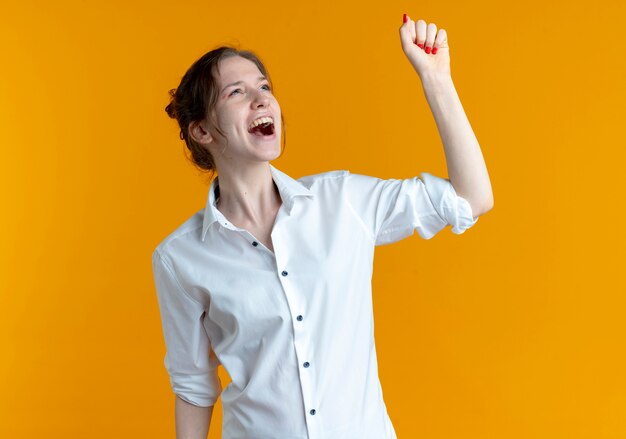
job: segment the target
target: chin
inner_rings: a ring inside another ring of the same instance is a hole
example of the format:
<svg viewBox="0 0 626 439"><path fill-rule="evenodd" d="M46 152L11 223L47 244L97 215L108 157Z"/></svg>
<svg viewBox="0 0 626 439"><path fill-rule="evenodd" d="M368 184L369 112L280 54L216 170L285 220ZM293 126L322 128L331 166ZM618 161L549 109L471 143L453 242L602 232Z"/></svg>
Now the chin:
<svg viewBox="0 0 626 439"><path fill-rule="evenodd" d="M269 154L267 155L268 157L268 161L274 160L278 158L281 154L280 147L278 147Z"/></svg>

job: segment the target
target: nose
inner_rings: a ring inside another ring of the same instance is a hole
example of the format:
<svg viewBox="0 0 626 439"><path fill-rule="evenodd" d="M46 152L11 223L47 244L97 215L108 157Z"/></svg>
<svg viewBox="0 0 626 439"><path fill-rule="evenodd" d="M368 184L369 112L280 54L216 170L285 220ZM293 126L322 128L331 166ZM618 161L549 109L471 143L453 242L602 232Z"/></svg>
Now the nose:
<svg viewBox="0 0 626 439"><path fill-rule="evenodd" d="M258 89L252 100L252 105L256 108L260 106L267 107L269 104L269 97L267 93L267 92L259 90Z"/></svg>

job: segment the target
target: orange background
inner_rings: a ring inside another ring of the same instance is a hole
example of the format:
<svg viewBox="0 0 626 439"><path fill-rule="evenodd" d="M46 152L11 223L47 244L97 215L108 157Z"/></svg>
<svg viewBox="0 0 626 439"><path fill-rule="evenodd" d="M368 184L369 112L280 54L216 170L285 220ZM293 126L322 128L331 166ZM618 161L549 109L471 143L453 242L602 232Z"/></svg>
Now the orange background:
<svg viewBox="0 0 626 439"><path fill-rule="evenodd" d="M375 333L385 402L399 438L626 438L625 281L618 273L625 260L624 156L625 44L622 32L626 3L595 1L576 9L571 2L524 2L503 7L501 2L286 2L22 1L3 4L0 22L0 119L2 208L0 234L0 438L174 438L174 399L163 363L165 350L150 262L156 244L205 204L208 182L187 162L175 122L164 111L168 96L192 62L221 43L255 51L268 66L287 124L287 145L283 156L272 164L294 177L336 169L388 178L408 178L424 171L447 178L443 147L418 78L402 51L398 32L404 12L448 30L454 83L484 153L494 192L495 208L463 235L452 235L449 226L428 242L415 236L377 250L374 279ZM221 437L222 407L217 402L209 438ZM223 386L231 381L220 367Z"/></svg>

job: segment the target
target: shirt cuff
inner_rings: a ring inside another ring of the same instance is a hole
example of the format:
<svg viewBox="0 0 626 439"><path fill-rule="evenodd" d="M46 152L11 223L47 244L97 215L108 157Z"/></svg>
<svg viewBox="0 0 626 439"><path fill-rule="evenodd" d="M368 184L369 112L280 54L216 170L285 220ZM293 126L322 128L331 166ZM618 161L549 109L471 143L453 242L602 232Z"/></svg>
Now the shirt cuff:
<svg viewBox="0 0 626 439"><path fill-rule="evenodd" d="M452 232L456 234L461 234L466 230L474 225L478 220L479 216L473 217L471 206L467 200L457 195L452 185L448 179L445 179L423 172L421 176L429 196L437 212L445 222L452 226Z"/></svg>
<svg viewBox="0 0 626 439"><path fill-rule="evenodd" d="M170 373L170 381L173 392L182 399L191 404L202 407L209 407L215 404L222 390L221 382L217 374L190 375L186 374L176 374Z"/></svg>

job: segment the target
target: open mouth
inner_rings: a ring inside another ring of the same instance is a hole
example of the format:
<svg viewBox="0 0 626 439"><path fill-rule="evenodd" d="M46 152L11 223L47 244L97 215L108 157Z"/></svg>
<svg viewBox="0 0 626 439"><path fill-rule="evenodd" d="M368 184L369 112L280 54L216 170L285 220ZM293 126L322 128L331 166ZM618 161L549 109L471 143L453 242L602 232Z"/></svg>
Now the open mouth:
<svg viewBox="0 0 626 439"><path fill-rule="evenodd" d="M250 130L248 131L252 134L256 136L263 137L271 137L274 135L275 129L274 124L271 122L267 122L262 124L261 124L254 127Z"/></svg>

